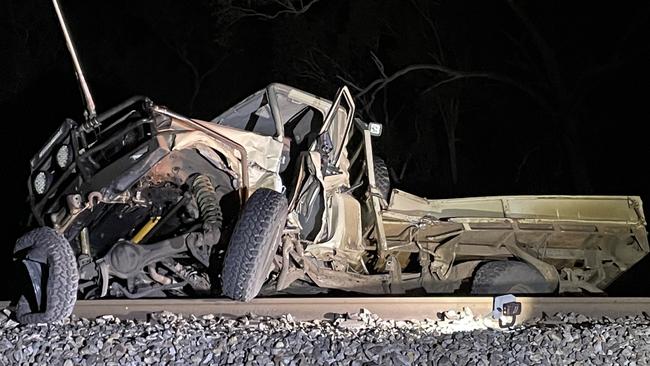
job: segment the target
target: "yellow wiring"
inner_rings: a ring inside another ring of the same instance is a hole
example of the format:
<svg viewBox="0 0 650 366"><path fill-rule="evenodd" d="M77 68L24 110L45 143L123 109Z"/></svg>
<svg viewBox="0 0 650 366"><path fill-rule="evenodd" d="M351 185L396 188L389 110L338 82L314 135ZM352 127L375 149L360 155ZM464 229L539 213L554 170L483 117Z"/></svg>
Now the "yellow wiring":
<svg viewBox="0 0 650 366"><path fill-rule="evenodd" d="M150 219L136 234L132 239L131 242L135 244L138 244L155 226L161 218L160 216L156 216L151 218Z"/></svg>

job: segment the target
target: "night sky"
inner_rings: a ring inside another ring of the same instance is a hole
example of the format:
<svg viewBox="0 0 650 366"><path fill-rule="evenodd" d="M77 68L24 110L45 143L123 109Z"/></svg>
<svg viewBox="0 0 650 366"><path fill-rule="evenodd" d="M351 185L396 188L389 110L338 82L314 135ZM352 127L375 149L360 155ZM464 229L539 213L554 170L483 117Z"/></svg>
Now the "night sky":
<svg viewBox="0 0 650 366"><path fill-rule="evenodd" d="M331 99L339 86L347 83L357 95L362 117L384 123L384 134L375 145L390 167L394 186L430 198L526 194L592 194L639 195L650 203L650 186L646 177L649 138L640 130L647 119L650 54L650 6L645 2L531 1L330 0L166 1L61 1L100 113L132 95L142 94L178 112L202 119L212 118L246 96L272 82L282 82ZM69 57L50 0L3 1L0 5L0 103L3 114L3 136L17 146L5 149L4 183L7 212L5 258L9 258L14 239L25 230L28 161L67 116L81 121L82 103ZM629 280L613 292L617 294L647 294L649 285L634 288ZM650 262L646 259L642 268L631 271L631 278L650 275ZM388 78L391 82L363 93L374 81Z"/></svg>

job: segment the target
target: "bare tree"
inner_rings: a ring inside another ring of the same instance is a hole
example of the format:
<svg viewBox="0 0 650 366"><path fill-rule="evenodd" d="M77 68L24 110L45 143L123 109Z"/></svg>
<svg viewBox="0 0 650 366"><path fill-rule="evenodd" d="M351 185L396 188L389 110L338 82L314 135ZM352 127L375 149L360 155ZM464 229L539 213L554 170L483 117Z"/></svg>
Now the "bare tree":
<svg viewBox="0 0 650 366"><path fill-rule="evenodd" d="M205 47L201 54L195 54L189 50L190 45L196 43L195 36L205 36L200 33L209 31L205 29L196 29L193 24L184 23L172 28L173 33L161 29L158 33L163 44L175 54L189 72L191 83L191 91L188 102L188 113L193 114L198 99L204 86L219 69L227 59L242 50L233 49L228 42L229 33L228 29L245 18L252 17L264 20L272 20L284 15L298 15L306 13L318 0L312 0L308 2L287 0L252 0L246 1L216 0L208 3L208 6L215 10L211 19L215 19L209 32L214 36L212 47ZM158 24L150 24L155 28L161 26ZM262 9L271 11L266 14Z"/></svg>
<svg viewBox="0 0 650 366"><path fill-rule="evenodd" d="M459 62L458 58L446 52L437 25L430 12L432 8L415 0L410 0L410 4L419 16L427 31L423 34L429 41L428 62L406 65L394 71L389 71L376 53L371 51L369 59L375 68L377 76L374 80L363 83L351 76L346 67L322 52L315 58L312 53L303 63L304 69L300 76L328 83L328 77L323 70L329 69L337 72L336 78L352 88L360 111L366 118L384 123L387 135L391 132L391 123L405 106L397 106L397 113L392 113L390 106L390 85L400 79L417 73L419 78L429 80L428 84L418 92L418 98L430 98L436 115L442 123L445 130L451 180L454 185L458 182L458 173L457 132L460 122L460 110L462 90L469 79L483 79L514 88L530 98L543 111L554 118L560 118L560 111L554 101L549 100L546 91L505 75L490 72L470 71L463 71L467 66L467 62ZM556 62L550 48L539 34L535 33L534 39L544 54L545 72L553 88L564 88ZM579 157L574 150L571 154L572 165L576 165L576 175L582 175L579 161ZM405 166L410 160L407 155L398 165ZM573 140L568 133L565 143L569 146ZM588 183L587 179L583 177L575 180ZM433 93L444 87L445 93ZM527 27L534 31L530 22L526 21ZM518 176L525 164L518 169ZM397 89L396 94L405 92ZM536 64L531 62L531 68Z"/></svg>
<svg viewBox="0 0 650 366"><path fill-rule="evenodd" d="M227 58L232 55L232 53L223 55L217 59L212 60L212 65L207 68L201 69L189 55L187 48L187 41L176 43L172 43L170 40L163 38L163 43L178 56L181 61L187 68L189 70L192 77L192 89L188 105L188 113L192 115L194 111L195 105L204 83L211 75L215 73Z"/></svg>
<svg viewBox="0 0 650 366"><path fill-rule="evenodd" d="M568 157L571 174L575 188L582 193L589 193L592 189L584 158L580 147L578 131L578 119L569 112L574 110L574 96L582 94L577 92L581 84L576 82L576 90L571 91L560 69L560 65L552 48L526 13L514 0L508 0L509 5L515 15L521 22L531 39L533 45L539 56L537 59L526 52L525 44L516 43L522 53L529 61L522 65L538 64L542 67L534 72L535 80L535 85L539 85L540 90L535 92L539 99L543 99L545 108L549 115L561 129L561 144ZM518 172L519 176L530 154L526 154L519 167Z"/></svg>
<svg viewBox="0 0 650 366"><path fill-rule="evenodd" d="M408 74L416 72L434 74L430 76L432 83L418 94L422 97L439 88L465 80L476 78L490 80L510 86L520 90L529 96L547 110L551 110L549 104L539 93L522 83L508 77L492 73L459 71L443 65L435 64L418 64L408 65L388 75L383 64L373 52L371 57L380 75L378 78L363 87L358 86L355 82L341 75L337 75L338 79L351 86L355 91L354 96L358 101L364 114L373 120L383 122L388 131L392 120L389 114L389 110L387 101L389 97L388 90L389 84ZM445 98L439 95L434 96L438 114L442 120L446 131L449 162L453 185L458 182L457 143L457 136L456 132L459 124L460 99L458 91L451 96ZM380 93L383 98L383 102L381 108L373 108ZM382 112L379 116L373 111L378 109Z"/></svg>
<svg viewBox="0 0 650 366"><path fill-rule="evenodd" d="M298 15L306 13L312 6L320 0L313 0L306 2L302 0L295 1L293 0L269 0L267 1L256 1L257 9L250 7L231 5L229 10L232 11L240 12L242 17L254 17L271 20L283 15ZM275 10L271 13L265 13L260 11L258 8L266 4L263 3L267 3L272 5L278 10ZM248 1L249 5L252 1Z"/></svg>
<svg viewBox="0 0 650 366"><path fill-rule="evenodd" d="M273 20L282 16L286 16L290 15L297 16L301 15L309 11L311 7L321 0L309 0L311 1L298 0L214 0L214 6L216 10L216 16L223 25L222 29L226 30L244 18L255 18L263 20Z"/></svg>

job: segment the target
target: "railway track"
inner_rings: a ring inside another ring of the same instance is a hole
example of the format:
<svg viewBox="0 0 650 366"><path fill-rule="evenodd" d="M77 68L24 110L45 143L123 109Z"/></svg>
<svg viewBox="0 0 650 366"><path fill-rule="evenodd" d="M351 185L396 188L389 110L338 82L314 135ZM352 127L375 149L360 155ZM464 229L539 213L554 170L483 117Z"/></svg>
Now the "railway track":
<svg viewBox="0 0 650 366"><path fill-rule="evenodd" d="M129 319L145 319L149 313L165 311L189 315L197 315L214 314L230 316L240 316L252 313L263 316L278 316L289 313L297 320L308 320L334 318L337 314L356 313L363 307L385 319L399 320L436 318L438 313L450 310L460 311L463 307L469 307L475 315L487 315L493 310L493 297L382 297L312 298L261 298L245 303L224 299L150 299L128 300L81 300L77 302L74 312L79 317L92 318L108 314ZM631 315L650 314L650 297L642 298L610 297L520 297L516 300L521 303L521 313L517 318L518 324L537 317L544 313L549 314L574 312L591 317L617 317ZM9 302L0 302L0 307L7 307Z"/></svg>

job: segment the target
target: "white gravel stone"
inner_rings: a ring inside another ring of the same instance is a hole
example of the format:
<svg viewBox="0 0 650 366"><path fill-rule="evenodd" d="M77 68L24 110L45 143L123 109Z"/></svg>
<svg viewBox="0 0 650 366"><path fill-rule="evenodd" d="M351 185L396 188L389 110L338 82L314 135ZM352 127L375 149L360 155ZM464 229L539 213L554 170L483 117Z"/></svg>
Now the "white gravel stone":
<svg viewBox="0 0 650 366"><path fill-rule="evenodd" d="M557 314L505 331L493 328L466 308L461 311L445 312L442 319L386 321L364 309L356 313L344 315L333 321L320 320L300 322L288 315L276 318L251 315L235 319L213 315L198 317L185 317L167 312L151 314L148 321L121 320L111 315L92 320L73 317L56 325L17 325L9 311L0 313L0 365L9 364L107 365L188 364L214 365L233 364L267 365L375 365L409 365L413 364L444 365L538 364L545 365L591 364L600 365L618 364L643 365L650 363L650 318L644 316L594 319L578 314Z"/></svg>

